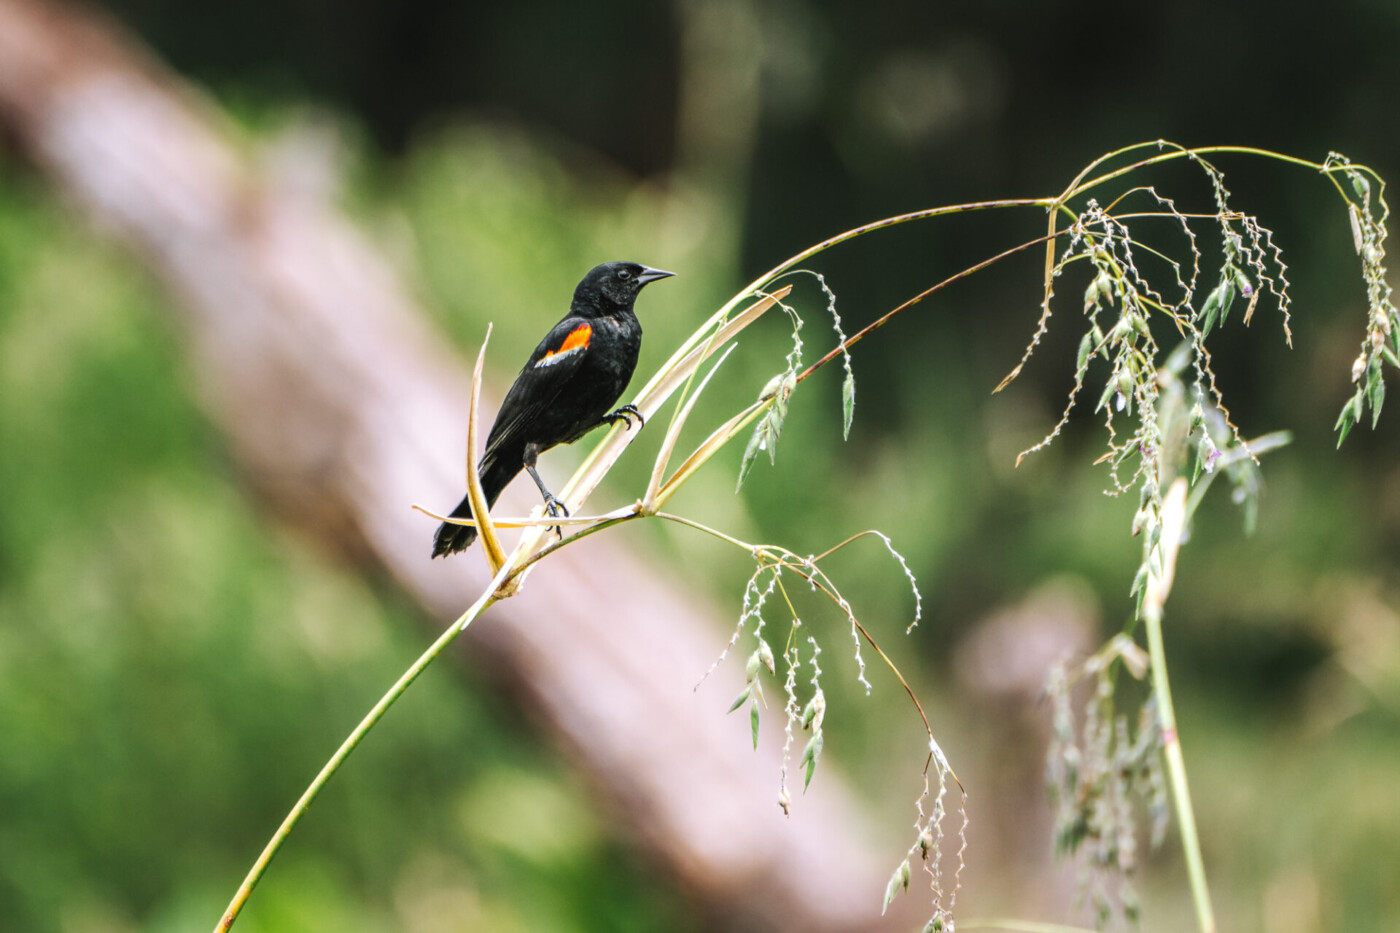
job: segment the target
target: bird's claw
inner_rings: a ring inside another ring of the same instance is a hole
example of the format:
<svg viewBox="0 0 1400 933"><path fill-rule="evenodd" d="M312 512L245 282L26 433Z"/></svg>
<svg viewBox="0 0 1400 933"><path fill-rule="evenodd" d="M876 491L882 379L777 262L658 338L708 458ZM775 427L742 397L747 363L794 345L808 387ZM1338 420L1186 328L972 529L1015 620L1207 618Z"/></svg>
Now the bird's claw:
<svg viewBox="0 0 1400 933"><path fill-rule="evenodd" d="M639 427L645 427L645 419L634 404L627 404L609 414L604 416L603 420L610 426L621 420L629 431L632 425L631 418L636 417Z"/></svg>
<svg viewBox="0 0 1400 933"><path fill-rule="evenodd" d="M566 505L560 500L551 494L545 496L545 504L546 512L552 517L570 517L570 512ZM559 538L562 539L562 525L550 526L550 530L554 531Z"/></svg>

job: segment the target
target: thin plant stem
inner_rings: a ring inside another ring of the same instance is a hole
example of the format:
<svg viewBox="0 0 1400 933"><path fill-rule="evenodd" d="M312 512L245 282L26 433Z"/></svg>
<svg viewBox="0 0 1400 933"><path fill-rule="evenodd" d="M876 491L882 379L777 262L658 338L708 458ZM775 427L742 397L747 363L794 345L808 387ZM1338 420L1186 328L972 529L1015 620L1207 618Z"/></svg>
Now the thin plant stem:
<svg viewBox="0 0 1400 933"><path fill-rule="evenodd" d="M1159 606L1157 611L1144 611L1144 619L1167 765L1168 778L1178 819L1186 864L1199 930L1203 933L1215 933L1216 925L1205 873L1183 755L1178 735L1166 666L1161 624L1161 614Z"/></svg>
<svg viewBox="0 0 1400 933"><path fill-rule="evenodd" d="M215 928L215 933L226 933L233 925L259 881L294 829L326 784L388 710L407 690L417 678L471 622L502 597L495 595L505 576L504 569L474 605L448 628L400 677L358 724L306 789L272 837L246 876Z"/></svg>
<svg viewBox="0 0 1400 933"><path fill-rule="evenodd" d="M1010 248L964 269L950 276L910 298L852 335L815 362L797 376L797 381L801 382L849 348L896 316L938 291L952 284L1012 255L1048 241L1058 234L1038 237Z"/></svg>
<svg viewBox="0 0 1400 933"><path fill-rule="evenodd" d="M1162 512L1161 554L1160 571L1150 571L1142 609L1162 737L1167 764L1168 780L1178 821L1191 891L1200 933L1215 933L1216 925L1208 888L1170 689L1161 624L1165 600L1170 591L1185 518L1188 485L1185 478L1178 478L1173 483L1164 501Z"/></svg>

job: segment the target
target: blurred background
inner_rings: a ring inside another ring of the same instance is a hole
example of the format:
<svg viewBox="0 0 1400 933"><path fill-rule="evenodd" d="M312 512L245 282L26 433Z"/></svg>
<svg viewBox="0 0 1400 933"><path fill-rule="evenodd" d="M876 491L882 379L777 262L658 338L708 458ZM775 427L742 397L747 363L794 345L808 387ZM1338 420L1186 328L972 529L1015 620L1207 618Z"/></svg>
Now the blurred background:
<svg viewBox="0 0 1400 933"><path fill-rule="evenodd" d="M130 1L83 7L0 0L0 303L0 929L68 933L208 929L280 818L349 729L457 611L424 605L398 567L276 491L277 464L253 468L225 427L232 404L203 381L218 346L189 316L210 303L179 247L99 182L122 159L129 124L45 136L72 113L15 76L44 35L69 63L23 78L71 89L93 68L134 69L204 116L241 178L346 216L428 317L408 324L441 359L474 357L487 322L495 322L486 379L498 394L592 263L625 257L681 273L642 296L644 379L707 314L764 269L833 233L885 216L943 204L1056 194L1097 155L1142 140L1268 147L1320 162L1333 149L1399 179L1399 5L1352 0L1315 10L1263 2L1133 4L699 2L343 3ZM1039 692L1052 661L1089 652L1126 622L1140 546L1127 532L1137 503L1107 496L1100 426L1085 412L1053 447L1014 468L1016 455L1053 426L1071 383L1080 287L1065 286L1049 338L1011 390L989 394L1018 359L1038 317L1040 257L1026 255L941 293L856 348L857 418L843 444L836 371L802 384L777 453L732 494L739 450L720 456L673 508L739 536L814 554L869 526L888 532L920 582L924 621L906 638L913 603L899 569L874 542L841 556L829 570L922 698L937 737L969 791L969 844L958 913L1086 924L1075 866L1055 863L1042 775L1049 711ZM1293 350L1266 298L1248 330L1233 316L1216 342L1219 382L1246 437L1289 428L1295 443L1266 459L1257 531L1248 537L1225 489L1213 490L1183 551L1166 626L1181 732L1222 929L1392 931L1400 921L1400 575L1400 412L1353 432L1339 452L1332 431L1363 331L1366 298L1343 206L1325 179L1295 167L1221 156L1236 207L1260 215L1290 263ZM606 778L515 669L505 678L469 646L419 681L334 782L253 897L238 929L352 931L798 929L704 882L619 808ZM873 696L859 688L841 614L814 601L803 619L823 640L829 710L823 767L842 777L848 816L887 873L902 857L920 783L923 734L896 681L872 667ZM1044 212L1026 209L898 227L820 257L848 333L949 274L1044 231ZM684 530L649 525L618 533L697 609L711 653L673 687L684 698L729 637L750 569L746 557ZM754 397L792 344L777 316L749 334L700 415L709 425ZM1187 929L1192 915L1175 833L1138 876L1146 930ZM597 500L611 507L639 495L659 433L624 458ZM805 817L776 815L777 757L764 749L753 788L775 837ZM824 297L809 286L800 303L808 360L831 347ZM747 755L747 724L723 719L732 693L701 692L695 707ZM1153 175L1183 209L1211 209L1199 176ZM437 449L461 464L465 395ZM415 535L403 562L426 561L433 522L409 517ZM442 486L411 490L392 507L451 505ZM565 478L587 445L545 457L546 476ZM185 153L157 135L141 142L181 166ZM638 732L636 756L671 754ZM530 625L520 614L485 618L487 626ZM877 916L883 874L864 904Z"/></svg>

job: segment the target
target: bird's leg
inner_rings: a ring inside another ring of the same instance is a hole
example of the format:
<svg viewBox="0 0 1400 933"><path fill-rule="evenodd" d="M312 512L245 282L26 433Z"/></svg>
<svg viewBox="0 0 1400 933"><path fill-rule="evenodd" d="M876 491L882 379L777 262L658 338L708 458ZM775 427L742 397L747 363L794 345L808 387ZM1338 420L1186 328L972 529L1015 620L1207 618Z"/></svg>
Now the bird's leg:
<svg viewBox="0 0 1400 933"><path fill-rule="evenodd" d="M612 412L603 416L601 421L611 426L618 421L623 421L625 425L630 431L632 417L636 418L640 427L644 427L646 421L634 404L627 404Z"/></svg>
<svg viewBox="0 0 1400 933"><path fill-rule="evenodd" d="M539 448L534 444L528 444L525 449L524 466L542 494L547 512L552 517L564 516L568 517L570 512L563 502L553 495L544 483L536 469L536 465ZM562 540L562 526L556 525L551 527Z"/></svg>

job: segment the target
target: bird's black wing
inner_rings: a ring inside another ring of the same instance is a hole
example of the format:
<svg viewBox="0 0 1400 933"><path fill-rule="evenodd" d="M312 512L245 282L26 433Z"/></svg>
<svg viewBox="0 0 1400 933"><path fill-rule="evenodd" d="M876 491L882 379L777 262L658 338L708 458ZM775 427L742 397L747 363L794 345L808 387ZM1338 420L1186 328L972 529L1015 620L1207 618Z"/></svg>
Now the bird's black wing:
<svg viewBox="0 0 1400 933"><path fill-rule="evenodd" d="M593 337L592 325L581 317L570 315L555 325L535 349L512 385L502 403L488 438L484 459L493 459L501 452L531 440L539 442L549 439L527 436L538 426L548 423L566 388L581 366Z"/></svg>

